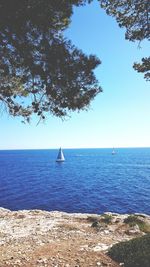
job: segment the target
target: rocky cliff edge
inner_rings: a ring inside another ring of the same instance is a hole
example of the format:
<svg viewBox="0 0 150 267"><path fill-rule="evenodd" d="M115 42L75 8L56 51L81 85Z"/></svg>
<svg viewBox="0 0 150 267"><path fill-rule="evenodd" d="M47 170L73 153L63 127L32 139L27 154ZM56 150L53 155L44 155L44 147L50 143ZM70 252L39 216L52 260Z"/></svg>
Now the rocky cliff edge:
<svg viewBox="0 0 150 267"><path fill-rule="evenodd" d="M72 214L55 211L51 212L39 210L33 210L11 211L6 209L0 208L0 267L35 267L85 267L110 266L115 267L123 265L123 263L118 264L112 261L107 255L107 251L113 244L131 239L135 237L145 235L144 231L139 228L138 224L129 225L123 221L130 216L127 214L106 213L102 215L90 214ZM150 225L150 216L143 214L134 215L148 225Z"/></svg>

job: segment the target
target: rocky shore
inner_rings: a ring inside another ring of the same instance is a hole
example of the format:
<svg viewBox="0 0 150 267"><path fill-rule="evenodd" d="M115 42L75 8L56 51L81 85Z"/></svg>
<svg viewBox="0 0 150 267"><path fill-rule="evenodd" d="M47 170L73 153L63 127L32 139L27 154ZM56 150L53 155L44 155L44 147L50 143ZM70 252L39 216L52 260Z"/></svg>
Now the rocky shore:
<svg viewBox="0 0 150 267"><path fill-rule="evenodd" d="M115 267L123 265L123 263L117 263L111 260L107 255L107 251L112 245L121 241L129 240L135 237L144 235L146 233L139 228L138 224L131 226L123 221L130 216L127 214L122 215L111 213L106 213L102 215L90 214L70 214L56 211L52 212L37 210L33 210L11 211L6 209L0 208L0 267L20 267L31 267L35 266L40 267L46 266L55 267L85 267L110 266ZM138 218L148 225L150 224L150 216L143 214L135 214Z"/></svg>

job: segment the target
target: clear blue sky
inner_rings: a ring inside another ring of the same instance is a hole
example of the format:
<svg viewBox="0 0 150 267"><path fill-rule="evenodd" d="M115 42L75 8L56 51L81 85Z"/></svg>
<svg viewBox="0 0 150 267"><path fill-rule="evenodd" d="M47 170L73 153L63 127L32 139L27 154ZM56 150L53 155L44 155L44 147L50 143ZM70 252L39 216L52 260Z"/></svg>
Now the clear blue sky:
<svg viewBox="0 0 150 267"><path fill-rule="evenodd" d="M133 62L138 61L143 57L149 55L149 44L145 41L141 43L141 49L138 49L138 43L133 43L125 40L124 35L124 29L120 29L114 19L106 15L104 11L100 9L99 4L95 2L85 7L75 8L71 24L66 34L76 46L80 48L87 54L91 53L97 55L102 61L102 65L96 69L96 75L103 89L103 93L99 94L91 104L90 110L86 111L71 113L71 117L63 121L55 117L51 116L46 122L36 126L36 121L33 119L29 125L22 124L20 119L14 119L5 114L0 117L1 122L0 141L0 149L26 149L31 148L35 149L42 148L57 148L61 146L65 148L102 147L150 147L150 88L149 83L145 81L142 74L139 74L132 69Z"/></svg>

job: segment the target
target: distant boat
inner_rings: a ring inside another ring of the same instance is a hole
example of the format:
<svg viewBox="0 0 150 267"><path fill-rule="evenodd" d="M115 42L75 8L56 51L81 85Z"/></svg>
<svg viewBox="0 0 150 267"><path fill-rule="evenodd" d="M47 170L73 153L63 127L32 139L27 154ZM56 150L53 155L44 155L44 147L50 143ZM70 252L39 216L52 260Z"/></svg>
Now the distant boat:
<svg viewBox="0 0 150 267"><path fill-rule="evenodd" d="M114 155L116 154L116 152L114 148L113 149L111 154Z"/></svg>
<svg viewBox="0 0 150 267"><path fill-rule="evenodd" d="M61 162L65 161L64 155L62 149L60 147L56 161L57 162Z"/></svg>

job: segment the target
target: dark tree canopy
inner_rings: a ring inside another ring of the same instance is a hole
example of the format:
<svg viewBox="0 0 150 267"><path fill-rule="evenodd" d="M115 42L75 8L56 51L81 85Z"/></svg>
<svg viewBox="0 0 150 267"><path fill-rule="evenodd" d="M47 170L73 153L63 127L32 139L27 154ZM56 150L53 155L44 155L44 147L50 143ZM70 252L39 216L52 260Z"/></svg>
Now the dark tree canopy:
<svg viewBox="0 0 150 267"><path fill-rule="evenodd" d="M134 63L133 67L135 67L133 68L139 72L145 73L144 78L148 81L150 81L150 57L148 58L142 58L142 63Z"/></svg>
<svg viewBox="0 0 150 267"><path fill-rule="evenodd" d="M134 41L138 40L140 41L144 39L149 39L150 37L150 23L149 18L150 8L150 4L149 0L99 0L101 4L101 7L105 9L107 14L115 17L120 27L125 27L126 29L126 34L125 36L127 40Z"/></svg>
<svg viewBox="0 0 150 267"><path fill-rule="evenodd" d="M22 116L28 120L31 114L35 113L41 118L45 119L45 113L51 113L57 116L61 117L67 114L69 110L79 110L88 106L90 102L98 93L102 91L95 76L93 70L102 62L93 55L87 56L81 51L72 45L70 41L66 40L63 36L63 31L69 24L71 13L72 15L73 5L81 5L91 1L81 0L72 0L68 1L64 0L4 0L0 0L0 92L0 102L2 102L9 113L15 116Z"/></svg>
<svg viewBox="0 0 150 267"><path fill-rule="evenodd" d="M125 38L131 41L141 41L145 39L150 40L150 1L148 0L99 0L101 5L101 7L105 9L107 14L112 16L115 17L120 27L125 27L126 29ZM146 58L142 58L142 63L136 63L133 65L134 69L138 71L139 72L145 73L145 76L146 80L149 80L150 74L150 57Z"/></svg>
<svg viewBox="0 0 150 267"><path fill-rule="evenodd" d="M86 108L94 97L102 90L94 74L94 69L101 63L99 59L92 55L88 56L71 44L71 42L63 37L63 32L69 25L74 6L80 6L93 1L91 0L0 0L0 102L5 109L13 116L22 116L28 120L33 113L37 114L40 118L45 118L45 114L50 113L63 118L70 110L80 110ZM103 8L106 10L107 14L115 17L120 27L126 27L126 38L131 41L141 41L150 38L150 28L149 17L150 7L149 0L98 0ZM150 73L150 57L142 58L142 63L135 63L133 67L139 72L144 73L144 77L149 81Z"/></svg>

